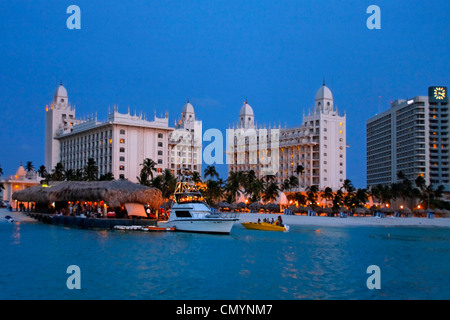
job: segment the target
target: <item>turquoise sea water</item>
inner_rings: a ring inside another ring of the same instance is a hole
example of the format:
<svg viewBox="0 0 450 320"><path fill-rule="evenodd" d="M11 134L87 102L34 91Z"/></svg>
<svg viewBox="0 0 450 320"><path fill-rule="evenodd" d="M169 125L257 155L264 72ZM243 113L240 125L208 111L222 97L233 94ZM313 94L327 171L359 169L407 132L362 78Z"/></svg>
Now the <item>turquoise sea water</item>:
<svg viewBox="0 0 450 320"><path fill-rule="evenodd" d="M0 221L0 299L123 299L212 300L221 299L244 300L341 299L450 299L450 228L388 227L331 227L292 226L288 233L247 230L238 224L228 236L184 233L157 233L81 230L32 222L10 223ZM78 265L81 272L81 290L69 290L66 285L69 265ZM368 290L366 281L370 274L366 273L369 265L379 265L381 273L381 289Z"/></svg>

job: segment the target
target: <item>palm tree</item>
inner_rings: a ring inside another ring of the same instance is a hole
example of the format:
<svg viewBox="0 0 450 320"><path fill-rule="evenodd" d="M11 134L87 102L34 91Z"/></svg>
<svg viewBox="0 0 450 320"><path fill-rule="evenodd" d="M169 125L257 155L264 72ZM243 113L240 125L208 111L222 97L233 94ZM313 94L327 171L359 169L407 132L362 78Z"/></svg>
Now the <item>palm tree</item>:
<svg viewBox="0 0 450 320"><path fill-rule="evenodd" d="M65 180L68 181L74 181L75 179L75 173L73 169L68 169L70 170L66 170L64 176L65 174Z"/></svg>
<svg viewBox="0 0 450 320"><path fill-rule="evenodd" d="M276 181L269 181L266 185L264 189L263 197L262 197L265 202L270 202L277 199L279 194L279 192L280 190Z"/></svg>
<svg viewBox="0 0 450 320"><path fill-rule="evenodd" d="M64 171L64 167L62 163L60 162L59 162L54 166L56 167L52 170L52 174L50 176L51 180L56 181L64 181L65 179Z"/></svg>
<svg viewBox="0 0 450 320"><path fill-rule="evenodd" d="M206 179L208 176L213 179L216 177L217 178L219 178L219 174L217 172L215 168L216 167L212 165L208 165L206 169L204 171L204 175Z"/></svg>
<svg viewBox="0 0 450 320"><path fill-rule="evenodd" d="M337 212L342 206L344 203L344 197L343 192L340 188L336 193L333 200L333 211Z"/></svg>
<svg viewBox="0 0 450 320"><path fill-rule="evenodd" d="M191 178L194 183L197 184L201 183L202 181L202 179L200 173L196 171L193 171L191 174Z"/></svg>
<svg viewBox="0 0 450 320"><path fill-rule="evenodd" d="M102 181L111 181L115 179L113 173L109 172L108 172L104 174L102 174L100 175L99 180Z"/></svg>
<svg viewBox="0 0 450 320"><path fill-rule="evenodd" d="M160 189L162 193L163 199L167 200L168 199L172 196L175 191L176 187L177 181L176 177L172 174L170 169L165 169L162 173L162 174L157 176L149 182L152 187Z"/></svg>
<svg viewBox="0 0 450 320"><path fill-rule="evenodd" d="M258 202L261 198L261 194L263 193L264 189L264 181L261 177L261 179L255 179L251 184L250 189L246 190L250 197L250 201L253 202Z"/></svg>
<svg viewBox="0 0 450 320"><path fill-rule="evenodd" d="M157 164L156 162L149 158L145 158L142 164L139 164L144 167L141 170L141 177L146 176L146 177L150 177L151 181L153 178L153 172L156 172L157 170L156 166Z"/></svg>
<svg viewBox="0 0 450 320"><path fill-rule="evenodd" d="M303 174L305 171L304 166L299 164L297 164L295 171L296 174L299 175L303 175Z"/></svg>
<svg viewBox="0 0 450 320"><path fill-rule="evenodd" d="M151 184L150 179L149 181L148 176L146 172L142 169L139 177L136 177L140 185L150 186ZM153 182L156 179L152 179Z"/></svg>
<svg viewBox="0 0 450 320"><path fill-rule="evenodd" d="M25 169L27 172L31 172L35 170L33 169L35 169L33 163L32 165L32 161L27 161L26 164Z"/></svg>
<svg viewBox="0 0 450 320"><path fill-rule="evenodd" d="M85 180L90 181L94 181L98 180L98 167L94 159L92 158L88 158L88 160L87 164L84 168L84 174Z"/></svg>
<svg viewBox="0 0 450 320"><path fill-rule="evenodd" d="M290 185L289 179L285 179L281 185L281 189L282 191L286 191L290 190L291 186Z"/></svg>
<svg viewBox="0 0 450 320"><path fill-rule="evenodd" d="M235 202L236 201L236 197L237 195L242 193L241 187L241 183L243 179L243 174L244 173L240 172L231 171L226 182L225 189L231 202Z"/></svg>
<svg viewBox="0 0 450 320"><path fill-rule="evenodd" d="M362 188L358 188L355 195L355 199L354 204L355 202L355 207L361 207L365 205L367 203L368 199L368 194L367 190Z"/></svg>
<svg viewBox="0 0 450 320"><path fill-rule="evenodd" d="M206 181L206 186L205 190L201 193L205 196L206 200L209 204L211 204L217 201L222 195L223 194L221 182L223 181L218 180L214 180L210 179Z"/></svg>
<svg viewBox="0 0 450 320"><path fill-rule="evenodd" d="M307 202L307 198L303 193L299 192L295 192L294 194L290 196L290 199L297 202L299 206L300 205L306 205Z"/></svg>
<svg viewBox="0 0 450 320"><path fill-rule="evenodd" d="M45 178L47 175L48 174L45 166L43 165L41 165L38 170L39 171L37 171L40 177Z"/></svg>
<svg viewBox="0 0 450 320"><path fill-rule="evenodd" d="M318 187L314 185L313 185L307 188L307 200L311 202L311 205L316 205L317 199Z"/></svg>
<svg viewBox="0 0 450 320"><path fill-rule="evenodd" d="M333 195L333 191L330 187L326 187L322 193L321 197L326 200L326 204L328 207L328 201L329 201L333 200L334 194Z"/></svg>

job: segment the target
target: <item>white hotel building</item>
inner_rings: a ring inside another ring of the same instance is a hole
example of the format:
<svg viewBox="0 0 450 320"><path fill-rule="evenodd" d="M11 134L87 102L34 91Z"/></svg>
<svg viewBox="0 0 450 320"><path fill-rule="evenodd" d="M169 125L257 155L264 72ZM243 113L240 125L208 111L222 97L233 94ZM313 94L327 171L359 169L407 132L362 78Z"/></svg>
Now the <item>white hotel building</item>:
<svg viewBox="0 0 450 320"><path fill-rule="evenodd" d="M299 177L300 187L294 191L303 191L307 188L314 185L322 189L329 187L335 190L339 189L346 178L346 115L340 115L334 104L332 92L324 83L316 93L314 106L308 115L304 115L302 122L299 126L292 128L282 128L278 127L268 128L256 125L252 107L246 102L242 105L239 116L239 120L233 129L236 134L234 138L229 137L228 141L235 141L228 146L227 154L229 166L229 171L245 171L254 170L257 176L261 177L268 174L274 174L279 184L292 175ZM259 149L267 150L266 156L278 163L264 164L264 153L260 157ZM296 172L297 165L302 165L305 171L299 176ZM267 141L267 148L261 147L260 143L264 137Z"/></svg>
<svg viewBox="0 0 450 320"><path fill-rule="evenodd" d="M88 158L93 158L98 166L99 175L111 172L116 179L127 179L136 183L142 168L141 164L145 158L150 158L157 163L156 167L158 172L162 172L165 168L170 168L174 174L178 174L177 168L193 168L191 169L201 171L201 157L197 157L201 150L201 122L196 120L192 105L187 103L183 109L182 119L176 129L169 127L168 113L163 117L154 116L152 121L147 120L143 115L120 114L116 106L108 115L107 120L103 122L98 121L96 116L86 120L75 119L75 109L69 103L67 91L62 84L56 90L52 103L46 107L46 140L45 165L49 173L60 161L63 165L65 170L73 170L82 169L86 166ZM177 145L181 132L195 135L196 139L182 139L182 151ZM200 148L198 144L198 135L200 139Z"/></svg>

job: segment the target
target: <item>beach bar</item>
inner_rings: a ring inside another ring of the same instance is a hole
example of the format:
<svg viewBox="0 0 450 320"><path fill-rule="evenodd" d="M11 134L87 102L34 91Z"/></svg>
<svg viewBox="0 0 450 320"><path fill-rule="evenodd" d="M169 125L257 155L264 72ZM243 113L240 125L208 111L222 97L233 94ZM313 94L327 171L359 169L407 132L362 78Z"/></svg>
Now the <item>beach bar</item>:
<svg viewBox="0 0 450 320"><path fill-rule="evenodd" d="M141 185L125 180L114 180L112 181L96 181L92 182L82 181L66 181L40 185L16 192L12 196L13 200L23 203L28 203L28 207L34 208L29 215L39 220L53 224L92 229L112 229L117 225L132 226L130 225L151 226L156 225L156 219L150 219L148 213L151 212L157 215L163 202L161 190Z"/></svg>

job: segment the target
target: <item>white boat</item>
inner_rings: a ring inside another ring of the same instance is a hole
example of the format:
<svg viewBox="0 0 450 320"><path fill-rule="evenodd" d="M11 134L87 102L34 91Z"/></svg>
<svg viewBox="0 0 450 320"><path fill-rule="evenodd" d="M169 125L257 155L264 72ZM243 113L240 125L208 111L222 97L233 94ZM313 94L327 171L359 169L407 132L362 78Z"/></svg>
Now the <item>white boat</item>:
<svg viewBox="0 0 450 320"><path fill-rule="evenodd" d="M206 204L198 188L192 182L178 182L174 196L174 203L170 211L170 216L167 222L157 223L161 227L175 228L175 231L193 232L200 233L229 234L235 222L239 220L236 213L232 214L228 214L213 212L210 207Z"/></svg>

